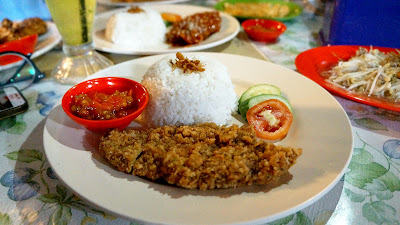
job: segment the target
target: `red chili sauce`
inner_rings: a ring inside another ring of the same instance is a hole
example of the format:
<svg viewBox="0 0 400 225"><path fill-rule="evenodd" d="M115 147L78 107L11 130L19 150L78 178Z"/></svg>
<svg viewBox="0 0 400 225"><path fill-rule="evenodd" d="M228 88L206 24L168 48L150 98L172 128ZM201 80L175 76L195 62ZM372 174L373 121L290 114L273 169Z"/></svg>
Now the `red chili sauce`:
<svg viewBox="0 0 400 225"><path fill-rule="evenodd" d="M117 90L112 94L98 93L100 92L94 91L90 92L86 94L79 94L75 96L72 100L71 106L71 110L73 114L81 118L93 120L107 120L119 118L126 116L131 112L137 110L138 106L137 102L132 96L133 92L132 90L126 91L121 92Z"/></svg>
<svg viewBox="0 0 400 225"><path fill-rule="evenodd" d="M279 30L275 27L269 27L267 28L257 24L255 25L249 26L248 29L251 30L265 32L275 32Z"/></svg>

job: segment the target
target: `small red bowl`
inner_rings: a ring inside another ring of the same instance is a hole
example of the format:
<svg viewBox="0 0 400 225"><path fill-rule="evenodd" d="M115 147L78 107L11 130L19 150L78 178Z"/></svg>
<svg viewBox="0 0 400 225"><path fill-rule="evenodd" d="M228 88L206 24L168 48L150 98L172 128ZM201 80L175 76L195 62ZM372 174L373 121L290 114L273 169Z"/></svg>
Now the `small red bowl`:
<svg viewBox="0 0 400 225"><path fill-rule="evenodd" d="M16 40L8 42L5 43L0 45L0 52L10 51L14 51L19 52L25 55L29 53L33 53L34 52L34 48L36 44L38 39L38 34L33 34L35 35L26 36ZM6 57L1 57L0 60L0 65L4 66L4 65L12 63L17 61L21 59L20 57L14 56L8 56Z"/></svg>
<svg viewBox="0 0 400 225"><path fill-rule="evenodd" d="M250 38L256 41L263 42L275 42L278 37L285 32L286 28L285 24L279 21L264 19L250 19L242 22L242 26L244 30Z"/></svg>
<svg viewBox="0 0 400 225"><path fill-rule="evenodd" d="M124 129L143 112L148 102L149 98L148 92L144 86L137 82L129 79L117 77L106 77L104 78L98 78L82 82L74 86L65 93L62 99L62 107L65 112L72 120L88 129L89 130L98 133L102 133L112 129ZM134 99L136 99L138 106L136 111L132 112L126 116L120 118L107 120L94 120L84 119L74 115L71 111L71 106L74 96L91 92L96 91L100 93L111 94L118 90L119 92L132 90L133 90Z"/></svg>

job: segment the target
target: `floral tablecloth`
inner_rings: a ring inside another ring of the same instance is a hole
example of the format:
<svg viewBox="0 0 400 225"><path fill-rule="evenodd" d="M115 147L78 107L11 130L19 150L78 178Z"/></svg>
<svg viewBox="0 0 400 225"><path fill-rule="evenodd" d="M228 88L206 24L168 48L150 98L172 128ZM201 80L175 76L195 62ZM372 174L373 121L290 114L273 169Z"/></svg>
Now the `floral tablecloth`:
<svg viewBox="0 0 400 225"><path fill-rule="evenodd" d="M26 113L0 121L0 138L1 142L0 169L0 225L26 224L137 224L130 221L115 217L90 205L76 196L57 179L47 161L43 147L43 130L46 118L50 111L70 86L56 83L48 78L23 91L29 103L29 109ZM357 103L335 96L347 113L351 121L354 139L354 154L346 174L331 191L314 204L294 214L270 223L275 225L294 224L298 225L347 224L355 225L368 224L390 225L400 224L400 113L385 110ZM266 59L294 70L294 59L302 51L318 46L318 42L314 37L322 25L322 18L306 11L302 15L291 21L285 22L288 29L275 44L253 43L249 42L243 33L219 50L239 54ZM39 67L47 74L62 53L59 47L36 60ZM119 57L111 54L105 55L118 63L135 57L123 56ZM212 5L216 1L204 1L199 4Z"/></svg>

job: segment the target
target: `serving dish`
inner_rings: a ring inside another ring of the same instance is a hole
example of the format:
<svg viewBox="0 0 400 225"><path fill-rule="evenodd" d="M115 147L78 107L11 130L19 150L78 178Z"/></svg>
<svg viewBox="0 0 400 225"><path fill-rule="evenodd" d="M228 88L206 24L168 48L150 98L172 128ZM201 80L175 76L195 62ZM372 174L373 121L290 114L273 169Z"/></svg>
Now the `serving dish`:
<svg viewBox="0 0 400 225"><path fill-rule="evenodd" d="M190 1L188 0L152 0L146 1L128 2L114 2L111 0L97 0L97 3L104 5L111 6L126 6L139 5L137 6L146 5L163 4L180 3Z"/></svg>
<svg viewBox="0 0 400 225"><path fill-rule="evenodd" d="M278 144L303 148L303 153L296 164L290 169L290 173L277 182L264 186L253 186L230 189L211 190L207 191L189 190L152 182L142 178L116 171L97 152L100 136L85 129L71 120L62 110L60 105L55 106L48 116L44 126L43 137L44 148L48 161L60 180L77 195L96 206L121 217L141 223L162 224L245 224L266 223L294 213L315 202L330 190L342 177L350 161L353 145L351 126L346 113L334 97L321 87L303 76L287 68L262 60L230 54L198 52L204 56L216 59L228 67L237 96L254 84L267 83L279 86L292 105L294 120L286 138ZM166 56L156 55L125 62L101 71L91 77L119 76L141 81L144 74L151 65ZM232 123L243 124L240 116L235 114L232 118ZM128 128L141 127L138 121L134 121Z"/></svg>
<svg viewBox="0 0 400 225"><path fill-rule="evenodd" d="M369 50L370 46L339 45L333 45L331 46L326 46L314 48L303 52L298 55L294 61L298 71L332 93L349 99L354 101L373 106L389 110L400 111L400 103L388 101L355 93L344 89L329 82L327 82L326 77L322 76L322 72L330 70L334 66L338 64L339 60L347 60L356 54L356 52L361 46ZM394 52L397 50L393 48L377 47L372 47L383 52Z"/></svg>
<svg viewBox="0 0 400 225"><path fill-rule="evenodd" d="M45 33L39 36L32 55L31 59L37 58L36 57L40 56L54 48L61 40L61 36L58 31L56 25L52 22L46 21L47 26L49 30ZM13 67L19 64L16 61L15 63L11 63L6 65L7 66L0 66L0 71L3 70Z"/></svg>
<svg viewBox="0 0 400 225"><path fill-rule="evenodd" d="M65 113L74 121L88 129L94 132L102 133L114 128L123 129L129 125L132 121L138 117L145 108L148 102L149 96L146 88L139 83L130 79L115 77L103 77L105 78L100 78L88 80L75 85L65 93L62 99L62 107ZM130 90L134 91L133 92L134 101L137 106L137 108L124 117L110 120L95 120L85 119L77 116L72 112L71 108L74 96L81 94L87 94L91 92L106 93L104 94L110 95L117 91L122 92Z"/></svg>
<svg viewBox="0 0 400 225"><path fill-rule="evenodd" d="M179 47L181 46L175 47L165 43L161 43L148 49L136 49L123 46L109 42L105 37L105 27L108 20L113 14L119 11L124 11L127 9L118 9L97 15L94 24L94 44L96 49L105 52L122 54L133 55L148 55L178 52L199 51L217 46L227 42L234 38L240 30L240 25L236 18L224 13L221 13L221 28L219 32L213 34L205 40L198 44ZM183 18L186 16L205 11L212 11L209 8L196 6L171 4L169 5L153 5L148 7L160 12L174 13L179 15Z"/></svg>
<svg viewBox="0 0 400 225"><path fill-rule="evenodd" d="M275 42L278 37L286 31L286 25L280 21L263 19L251 19L243 21L241 25L250 38L256 41L263 42Z"/></svg>
<svg viewBox="0 0 400 225"><path fill-rule="evenodd" d="M35 35L26 36L16 40L4 43L0 45L0 52L13 51L21 53L26 55L33 52L35 46L37 42L38 36L37 34L33 34ZM0 66L4 66L8 64L17 62L22 58L13 56L15 57L9 56L11 57L1 57L0 60Z"/></svg>
<svg viewBox="0 0 400 225"><path fill-rule="evenodd" d="M236 3L269 3L274 4L285 5L289 7L289 14L283 17L268 17L246 16L234 16L237 18L241 20L250 19L269 19L281 21L286 21L291 20L298 16L303 12L303 8L299 5L295 3L286 1L278 0L223 0L218 2L218 3L214 5L214 8L220 11L224 12L225 7L224 6L225 3L235 4Z"/></svg>

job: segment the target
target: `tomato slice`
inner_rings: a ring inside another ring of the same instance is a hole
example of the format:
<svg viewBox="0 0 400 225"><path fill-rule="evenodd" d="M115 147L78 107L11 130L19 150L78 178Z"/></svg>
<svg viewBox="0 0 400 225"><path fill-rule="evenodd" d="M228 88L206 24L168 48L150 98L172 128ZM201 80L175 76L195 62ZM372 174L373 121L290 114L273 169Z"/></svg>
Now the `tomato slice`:
<svg viewBox="0 0 400 225"><path fill-rule="evenodd" d="M246 117L248 121L254 128L258 137L265 139L272 140L280 140L286 137L292 122L293 116L289 108L282 102L276 99L270 99L257 104L249 109L246 114Z"/></svg>

